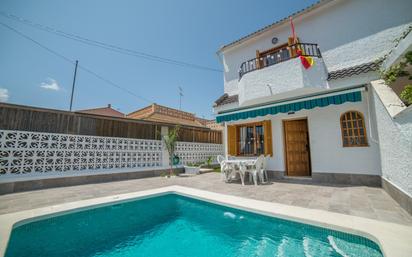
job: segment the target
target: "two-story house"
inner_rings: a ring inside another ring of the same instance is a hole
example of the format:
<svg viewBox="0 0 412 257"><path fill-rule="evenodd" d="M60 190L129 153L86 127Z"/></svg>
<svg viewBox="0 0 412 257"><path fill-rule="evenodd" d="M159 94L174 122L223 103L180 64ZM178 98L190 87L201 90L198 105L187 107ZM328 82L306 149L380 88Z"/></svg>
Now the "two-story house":
<svg viewBox="0 0 412 257"><path fill-rule="evenodd" d="M390 53L411 30L412 14L412 0L326 0L321 1L290 16L223 46L217 52L224 68L224 94L213 104L217 122L224 124L224 138L226 154L232 156L257 156L262 154L271 156L268 168L275 177L293 176L311 177L313 181L330 182L345 182L370 185L380 184L381 167L376 117L371 90L370 82L379 79L381 64ZM295 31L295 38L292 34L292 23Z"/></svg>

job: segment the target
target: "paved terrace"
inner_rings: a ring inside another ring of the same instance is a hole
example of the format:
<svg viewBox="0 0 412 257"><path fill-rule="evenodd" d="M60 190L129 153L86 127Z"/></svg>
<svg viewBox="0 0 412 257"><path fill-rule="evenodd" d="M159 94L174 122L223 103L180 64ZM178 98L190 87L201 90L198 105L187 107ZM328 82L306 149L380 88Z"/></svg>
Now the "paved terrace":
<svg viewBox="0 0 412 257"><path fill-rule="evenodd" d="M192 177L183 177L167 178L157 177L105 183L74 186L48 189L4 195L0 195L0 214L13 212L80 200L131 192L173 185L178 185L248 198L297 206L324 210L402 224L412 226L412 217L395 202L383 189L361 186L318 185L307 183L299 183L273 182L269 184L256 186L250 185L242 186L238 183L227 184L221 181L219 173L209 173Z"/></svg>

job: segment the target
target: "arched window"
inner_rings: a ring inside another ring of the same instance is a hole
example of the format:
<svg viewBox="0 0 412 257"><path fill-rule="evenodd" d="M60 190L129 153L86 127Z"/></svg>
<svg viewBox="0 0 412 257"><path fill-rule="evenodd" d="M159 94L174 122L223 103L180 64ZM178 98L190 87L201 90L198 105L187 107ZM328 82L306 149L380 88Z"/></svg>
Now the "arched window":
<svg viewBox="0 0 412 257"><path fill-rule="evenodd" d="M362 113L355 111L349 111L342 114L340 119L342 136L343 147L351 147L368 146L365 126L364 119Z"/></svg>

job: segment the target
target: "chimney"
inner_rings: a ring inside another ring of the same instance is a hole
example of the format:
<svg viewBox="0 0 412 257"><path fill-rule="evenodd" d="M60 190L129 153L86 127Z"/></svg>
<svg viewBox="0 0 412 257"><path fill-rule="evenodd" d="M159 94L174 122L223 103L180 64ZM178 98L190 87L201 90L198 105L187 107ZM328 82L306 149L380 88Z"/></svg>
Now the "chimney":
<svg viewBox="0 0 412 257"><path fill-rule="evenodd" d="M111 108L111 104L108 104L108 108Z"/></svg>

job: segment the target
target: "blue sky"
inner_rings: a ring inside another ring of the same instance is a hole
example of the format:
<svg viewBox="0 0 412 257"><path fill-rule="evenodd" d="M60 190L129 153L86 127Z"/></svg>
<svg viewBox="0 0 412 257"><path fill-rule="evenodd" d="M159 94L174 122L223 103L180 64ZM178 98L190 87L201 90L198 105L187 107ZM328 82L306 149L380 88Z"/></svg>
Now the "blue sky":
<svg viewBox="0 0 412 257"><path fill-rule="evenodd" d="M134 50L216 69L223 69L215 53L220 46L226 44L316 2L312 0L280 1L269 0L255 1L235 0L206 0L202 1L186 0L149 0L145 1L127 0L112 1L104 0L73 0L69 1L57 0L1 0L0 11L15 15L43 25L88 38ZM182 110L194 113L199 117L212 118L212 104L223 92L223 74L219 72L187 68L120 54L91 46L36 29L13 20L0 16L0 21L34 39L53 50L73 60L79 59L79 64L135 94L131 95L109 84L80 69L78 71L73 110L105 106L110 103L118 110L128 113L154 102L175 108L179 107L178 86L183 88ZM67 110L69 106L71 88L74 66L6 28L0 24L0 100L12 103Z"/></svg>

